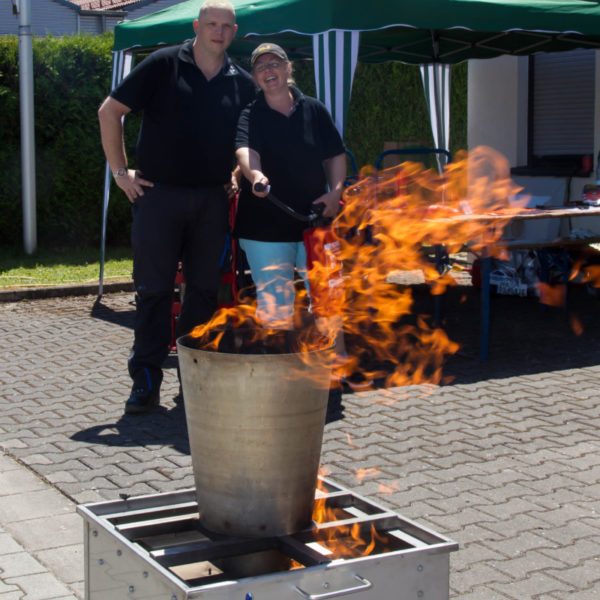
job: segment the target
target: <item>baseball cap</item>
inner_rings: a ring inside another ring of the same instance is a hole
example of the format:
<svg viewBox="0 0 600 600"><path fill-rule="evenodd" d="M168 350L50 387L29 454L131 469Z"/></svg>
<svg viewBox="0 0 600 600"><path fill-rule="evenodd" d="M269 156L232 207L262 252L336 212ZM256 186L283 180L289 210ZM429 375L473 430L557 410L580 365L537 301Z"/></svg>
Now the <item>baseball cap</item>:
<svg viewBox="0 0 600 600"><path fill-rule="evenodd" d="M279 45L272 43L262 43L254 49L251 55L250 61L250 65L253 66L257 58L265 54L273 54L285 61L289 61L286 52Z"/></svg>

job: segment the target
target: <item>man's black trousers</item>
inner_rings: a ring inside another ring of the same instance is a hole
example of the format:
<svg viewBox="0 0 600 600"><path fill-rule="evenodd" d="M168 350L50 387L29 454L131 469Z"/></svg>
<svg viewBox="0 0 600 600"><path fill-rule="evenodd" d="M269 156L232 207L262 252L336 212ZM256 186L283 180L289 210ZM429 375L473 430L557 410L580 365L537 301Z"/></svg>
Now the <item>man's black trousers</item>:
<svg viewBox="0 0 600 600"><path fill-rule="evenodd" d="M136 292L136 314L134 330L134 342L129 361L129 372L133 378L143 369L159 385L162 378L161 367L168 354L171 337L171 313L175 278L179 261L182 262L185 290L181 313L177 323L177 336L184 335L196 326L209 320L217 308L217 295L221 279L220 260L223 254L228 232L228 200L223 186L200 187L196 188L156 185L152 188L145 188L143 196L137 199L132 208L133 221L131 234L133 253L133 276Z"/></svg>

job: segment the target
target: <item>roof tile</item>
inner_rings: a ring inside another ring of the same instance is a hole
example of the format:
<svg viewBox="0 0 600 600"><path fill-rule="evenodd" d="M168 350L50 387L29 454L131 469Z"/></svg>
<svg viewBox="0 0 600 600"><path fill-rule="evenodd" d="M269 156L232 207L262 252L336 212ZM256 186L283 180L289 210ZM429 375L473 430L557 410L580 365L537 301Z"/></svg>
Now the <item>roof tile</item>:
<svg viewBox="0 0 600 600"><path fill-rule="evenodd" d="M138 3L141 0L68 0L73 4L79 6L81 10L112 10L119 9L123 7Z"/></svg>

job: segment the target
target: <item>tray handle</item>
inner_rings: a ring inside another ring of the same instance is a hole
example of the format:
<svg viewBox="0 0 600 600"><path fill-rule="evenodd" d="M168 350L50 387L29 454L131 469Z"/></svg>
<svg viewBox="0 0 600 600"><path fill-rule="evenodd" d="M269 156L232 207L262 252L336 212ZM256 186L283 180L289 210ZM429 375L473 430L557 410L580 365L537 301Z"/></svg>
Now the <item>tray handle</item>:
<svg viewBox="0 0 600 600"><path fill-rule="evenodd" d="M310 594L303 590L298 586L294 586L295 591L303 597L309 600L323 600L331 598L339 597L346 594L350 594L366 590L372 587L372 583L366 579L357 574L353 574L353 578L360 582L360 585L338 590L317 594Z"/></svg>

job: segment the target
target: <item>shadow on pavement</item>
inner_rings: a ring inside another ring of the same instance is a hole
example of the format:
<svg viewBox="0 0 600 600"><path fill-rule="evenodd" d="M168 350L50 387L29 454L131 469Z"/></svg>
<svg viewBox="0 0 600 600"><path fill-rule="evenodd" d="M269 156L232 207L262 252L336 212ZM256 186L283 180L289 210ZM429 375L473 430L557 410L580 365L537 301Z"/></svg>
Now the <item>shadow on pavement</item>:
<svg viewBox="0 0 600 600"><path fill-rule="evenodd" d="M470 286L456 286L447 290L441 300L441 325L449 339L459 344L460 348L456 354L447 356L443 368L443 385L463 384L492 379L586 367L600 364L600 300L583 286L569 286L567 306L559 308L542 305L536 297L525 297L494 295L490 298L490 316L487 360L482 359L481 295L479 290ZM413 313L424 316L429 326L433 328L434 300L425 286L412 286ZM370 363L367 351L360 362L365 370L374 366L391 373L390 365ZM380 388L385 386L384 378L376 380L375 387ZM353 354L352 342L349 336L349 350ZM414 324L414 316L405 320ZM403 357L394 357L401 365Z"/></svg>
<svg viewBox="0 0 600 600"><path fill-rule="evenodd" d="M490 298L490 317L488 346L489 356L487 360L481 359L481 296L479 290L469 285L458 285L448 289L441 299L441 325L450 340L459 344L460 348L456 354L447 357L443 367L443 385L451 385L592 366L600 363L600 298L583 286L569 285L566 309L541 305L536 297L525 297L494 295ZM133 327L135 309L133 301L127 304L132 309L115 310L108 299L106 304L97 301L90 316L129 328ZM399 292L410 287L413 298L413 313L424 316L429 325L433 327L434 299L425 285L399 286ZM368 349L360 363L365 369L372 368ZM170 355L163 368L176 368L177 360L175 355ZM391 371L389 365L375 365L384 373ZM375 388L385 387L384 378L375 381ZM349 353L354 353L350 335L347 341ZM363 389L361 378L358 376L356 391ZM343 392L352 393L352 388L346 386ZM395 357L400 363L403 357Z"/></svg>
<svg viewBox="0 0 600 600"><path fill-rule="evenodd" d="M598 316L600 301L583 286L569 286L566 307L551 307L541 304L536 297L497 296L490 297L489 360L481 360L481 298L479 290L472 288L458 288L451 290L443 302L444 328L450 338L461 345L459 352L447 360L444 372L446 376L454 378L454 383L468 383L484 379L508 377L591 366L600 363L600 320Z"/></svg>
<svg viewBox="0 0 600 600"><path fill-rule="evenodd" d="M150 447L155 445L168 446L183 454L190 454L185 415L183 405L178 405L170 409L161 405L151 413L139 415L124 415L115 423L108 423L94 426L78 432L70 437L74 441L120 447Z"/></svg>
<svg viewBox="0 0 600 600"><path fill-rule="evenodd" d="M129 304L133 307L129 310L115 310L106 304L100 299L97 299L94 303L91 310L90 317L112 323L126 328L133 329L135 316L135 302L133 299Z"/></svg>
<svg viewBox="0 0 600 600"><path fill-rule="evenodd" d="M444 385L470 384L474 382L592 366L600 363L600 320L598 316L600 301L583 287L573 287L569 289L567 309L542 306L536 298L524 298L512 296L492 296L489 339L489 360L480 359L481 341L480 306L481 298L478 290L469 286L457 286L447 291L442 300L442 325L449 338L460 345L459 352L447 358L443 368ZM182 407L169 408L162 406L147 415L123 415L117 422L94 426L76 433L71 439L86 443L125 447L150 447L154 445L168 445L183 454L190 454L184 411ZM425 288L413 289L414 311L427 319L431 325L433 320L434 300ZM134 311L115 311L99 304L92 311L94 316L125 326L131 326ZM177 368L176 355L170 355L163 368ZM385 387L385 380L375 382L375 388ZM364 366L372 368L367 355ZM344 388L345 393L353 392L352 388ZM377 366L385 372L386 364ZM352 343L348 347L352 354Z"/></svg>

